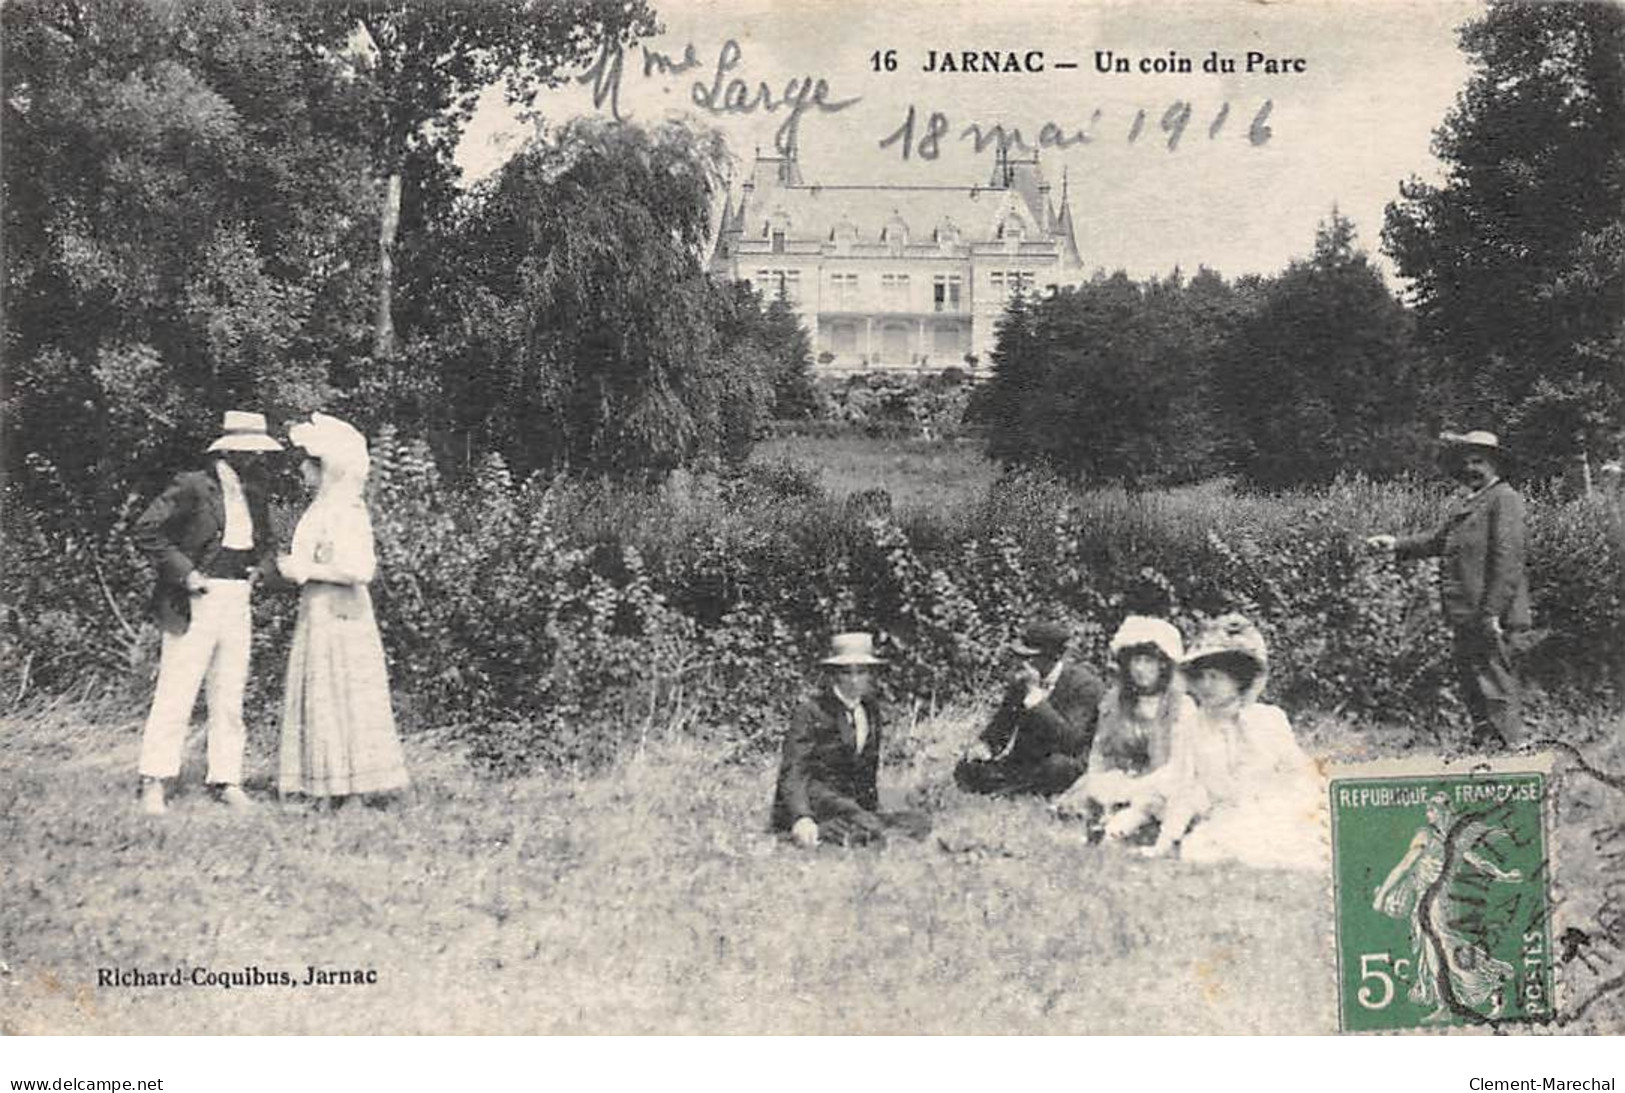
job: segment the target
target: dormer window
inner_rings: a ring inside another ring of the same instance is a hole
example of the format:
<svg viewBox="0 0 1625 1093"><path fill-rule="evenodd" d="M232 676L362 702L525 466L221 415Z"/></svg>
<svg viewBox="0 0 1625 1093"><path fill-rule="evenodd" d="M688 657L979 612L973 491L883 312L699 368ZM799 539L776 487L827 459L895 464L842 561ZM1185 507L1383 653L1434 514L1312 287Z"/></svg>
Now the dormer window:
<svg viewBox="0 0 1625 1093"><path fill-rule="evenodd" d="M944 217L937 227L934 233L934 239L944 252L951 252L959 243L961 238L959 229L950 218Z"/></svg>
<svg viewBox="0 0 1625 1093"><path fill-rule="evenodd" d="M844 216L832 227L829 238L838 254L849 254L858 236L858 228L848 217Z"/></svg>
<svg viewBox="0 0 1625 1093"><path fill-rule="evenodd" d="M896 211L881 231L881 241L887 245L892 255L900 255L908 242L909 229L906 223Z"/></svg>
<svg viewBox="0 0 1625 1093"><path fill-rule="evenodd" d="M1018 215L1012 214L1001 220L996 232L996 238L1004 243L1006 251L1013 253L1017 251L1026 234L1027 227L1023 219Z"/></svg>
<svg viewBox="0 0 1625 1093"><path fill-rule="evenodd" d="M790 226L789 217L782 208L775 208L768 218L764 228L764 236L770 240L772 253L781 254L785 252Z"/></svg>

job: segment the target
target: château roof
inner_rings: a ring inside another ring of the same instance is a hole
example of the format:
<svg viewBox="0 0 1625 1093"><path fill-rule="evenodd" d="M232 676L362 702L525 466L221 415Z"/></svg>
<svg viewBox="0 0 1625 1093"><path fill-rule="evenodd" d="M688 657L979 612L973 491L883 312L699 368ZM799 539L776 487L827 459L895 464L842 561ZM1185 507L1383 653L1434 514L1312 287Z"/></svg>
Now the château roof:
<svg viewBox="0 0 1625 1093"><path fill-rule="evenodd" d="M1063 265L1082 268L1064 186L1057 211L1035 155L1029 160L1013 160L1001 152L987 184L945 186L877 184L837 185L806 184L794 156L759 156L736 201L728 194L719 234L746 240L767 240L775 230L783 230L788 243L827 243L848 231L859 245L880 243L900 221L911 244L932 243L939 229L952 225L963 244L998 240L1000 224L1022 221L1024 242L1060 245ZM718 255L722 253L723 238L718 239Z"/></svg>
<svg viewBox="0 0 1625 1093"><path fill-rule="evenodd" d="M845 186L812 186L776 189L760 194L747 195L734 219L743 236L767 238L779 217L788 223L788 239L825 241L835 238L838 229L855 230L858 241L877 242L889 226L899 220L907 227L909 239L914 242L929 240L940 226L951 223L966 241L994 239L999 222L1015 212L1025 224L1030 237L1038 237L1045 225L1030 209L1011 201L1009 191L975 187Z"/></svg>

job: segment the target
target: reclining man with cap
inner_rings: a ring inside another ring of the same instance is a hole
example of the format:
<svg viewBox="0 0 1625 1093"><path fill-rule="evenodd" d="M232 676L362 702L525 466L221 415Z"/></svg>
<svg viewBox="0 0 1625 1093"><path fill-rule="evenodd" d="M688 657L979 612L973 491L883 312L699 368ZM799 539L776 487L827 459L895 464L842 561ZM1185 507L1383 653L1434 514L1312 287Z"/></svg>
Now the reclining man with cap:
<svg viewBox="0 0 1625 1093"><path fill-rule="evenodd" d="M1094 671L1066 659L1065 650L1070 634L1064 625L1038 620L1028 625L1013 650L1022 662L1010 679L1001 704L985 730L955 770L955 781L964 791L1004 796L1031 794L1051 796L1065 792L1085 771L1098 720L1103 684Z"/></svg>
<svg viewBox="0 0 1625 1093"><path fill-rule="evenodd" d="M181 472L134 524L133 538L158 571L152 607L163 633L159 672L152 706L144 728L139 764L143 811L154 816L166 810L164 781L179 774L183 744L200 687L208 680L207 782L217 787L221 802L238 809L252 806L241 787L245 732L243 707L251 647L250 590L255 573L273 573L276 548L269 519L262 463L265 454L284 450L269 434L263 414L229 410L224 416L224 434L208 447L214 458L208 470Z"/></svg>
<svg viewBox="0 0 1625 1093"><path fill-rule="evenodd" d="M871 634L847 633L833 636L831 653L822 661L828 685L802 703L793 716L784 743L773 809L773 828L788 832L799 846L811 847L823 842L849 846L884 842L889 833L897 832L923 839L930 831L930 819L921 812L880 812L877 784L882 725L874 698L874 669L886 663L874 654Z"/></svg>

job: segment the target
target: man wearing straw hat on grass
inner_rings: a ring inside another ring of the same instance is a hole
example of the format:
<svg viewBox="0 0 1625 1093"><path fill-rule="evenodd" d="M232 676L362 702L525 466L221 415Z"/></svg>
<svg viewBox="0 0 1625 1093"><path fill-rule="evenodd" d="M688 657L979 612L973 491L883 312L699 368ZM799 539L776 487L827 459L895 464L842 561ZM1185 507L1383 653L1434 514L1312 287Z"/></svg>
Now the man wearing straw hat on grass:
<svg viewBox="0 0 1625 1093"><path fill-rule="evenodd" d="M872 638L868 633L835 634L829 655L822 660L826 684L796 710L785 738L773 809L773 827L788 832L798 845L811 848L821 842L849 846L883 842L894 831L919 839L930 833L930 819L921 812L880 812L877 778L881 741L881 721L873 698L875 669L886 663L874 654Z"/></svg>
<svg viewBox="0 0 1625 1093"><path fill-rule="evenodd" d="M235 809L247 809L251 803L240 787L246 733L243 706L250 652L250 579L256 570L268 571L275 554L263 481L263 454L283 450L269 435L263 414L227 410L222 435L207 448L215 456L208 470L180 473L134 524L133 537L158 571L152 606L163 633L160 666L152 707L144 727L140 763L142 810L155 816L166 811L164 781L178 776L183 745L199 689L208 681L208 782L217 788L220 801Z"/></svg>
<svg viewBox="0 0 1625 1093"><path fill-rule="evenodd" d="M1500 476L1508 456L1494 433L1480 430L1462 434L1443 432L1441 459L1446 471L1464 487L1436 530L1413 536L1376 535L1366 541L1372 547L1393 551L1398 558L1441 556L1441 596L1443 612L1452 632L1452 655L1461 693L1472 723L1473 747L1502 747L1518 742L1522 734L1517 678L1509 655L1509 635L1514 639L1532 626L1525 562L1525 512L1523 498Z"/></svg>

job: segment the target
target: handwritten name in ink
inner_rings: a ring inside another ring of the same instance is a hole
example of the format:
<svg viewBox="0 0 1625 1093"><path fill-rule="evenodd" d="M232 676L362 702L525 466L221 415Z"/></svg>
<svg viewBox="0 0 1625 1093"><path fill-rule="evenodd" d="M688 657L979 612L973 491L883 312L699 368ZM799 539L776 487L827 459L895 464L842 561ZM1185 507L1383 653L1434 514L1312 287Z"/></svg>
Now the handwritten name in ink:
<svg viewBox="0 0 1625 1093"><path fill-rule="evenodd" d="M747 79L739 71L745 59L742 48L736 39L728 39L719 49L708 80L693 82L689 94L694 105L713 115L734 115L787 110L788 114L775 133L774 143L780 154L789 154L796 145L801 120L808 112L835 113L857 104L862 97L835 98L826 78L804 75L790 78L781 85ZM596 60L579 79L580 84L591 83L594 109L608 108L615 120L624 120L619 101L625 78L625 45L611 40L602 46ZM642 78L682 76L704 64L692 41L676 56L643 46L632 46L642 53Z"/></svg>
<svg viewBox="0 0 1625 1093"><path fill-rule="evenodd" d="M1093 143L1111 133L1103 108L1095 108L1086 124L1069 128L1055 121L1045 121L1036 131L1036 145L1029 142L1022 129L971 121L956 132L960 141L973 141L978 154L994 143L1002 149L1020 152L1049 148L1062 149ZM943 142L955 133L954 123L941 111L930 111L922 125L919 119L923 112L911 103L901 125L878 142L881 149L897 147L904 162L914 156L929 161L939 158ZM1175 100L1163 110L1157 124L1169 152L1176 151L1193 121L1206 122L1208 140L1216 140L1224 133L1232 112L1228 100L1215 110L1198 117L1195 106L1187 100ZM1258 108L1244 133L1251 147L1263 147L1273 136L1268 120L1273 108L1273 100L1265 100ZM1130 144L1137 143L1146 132L1150 115L1141 107L1118 132Z"/></svg>

